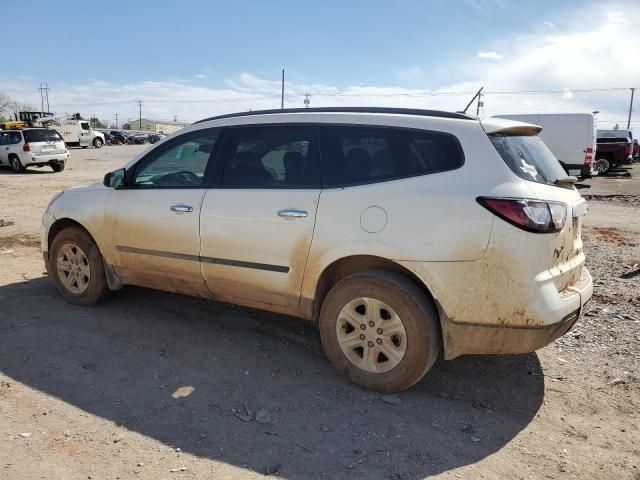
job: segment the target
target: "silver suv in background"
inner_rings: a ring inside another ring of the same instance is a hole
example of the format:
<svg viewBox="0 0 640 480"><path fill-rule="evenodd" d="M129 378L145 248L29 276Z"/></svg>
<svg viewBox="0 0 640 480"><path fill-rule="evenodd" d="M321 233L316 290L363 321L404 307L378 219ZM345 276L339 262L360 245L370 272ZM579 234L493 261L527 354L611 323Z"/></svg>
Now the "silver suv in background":
<svg viewBox="0 0 640 480"><path fill-rule="evenodd" d="M64 170L65 164L69 157L69 153L63 139L56 130L48 128L23 128L25 129L6 130L0 131L0 165L9 165L17 173L22 172L28 167L37 167L50 166L54 172L60 172Z"/></svg>

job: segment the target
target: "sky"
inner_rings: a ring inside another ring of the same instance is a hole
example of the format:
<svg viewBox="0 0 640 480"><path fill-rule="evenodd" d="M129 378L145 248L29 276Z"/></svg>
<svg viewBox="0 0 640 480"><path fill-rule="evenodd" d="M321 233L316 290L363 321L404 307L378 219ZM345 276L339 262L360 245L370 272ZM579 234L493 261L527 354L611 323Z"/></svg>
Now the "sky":
<svg viewBox="0 0 640 480"><path fill-rule="evenodd" d="M280 107L281 69L285 69L285 107L302 107L307 92L312 106L388 106L461 110L482 85L486 93L480 116L511 113L598 112L598 127L626 126L631 87L640 87L640 62L636 51L640 44L640 18L637 1L517 0L357 0L187 1L122 2L113 0L106 5L94 2L29 0L27 9L22 2L2 2L1 16L15 21L3 22L3 37L19 39L19 55L5 55L0 63L0 93L40 109L39 83L48 82L50 110L59 114L77 112L113 123L117 112L120 122L139 117L137 100L142 100L142 117L190 122L219 113ZM640 131L640 113L634 114L632 127ZM640 94L638 90L636 111L640 112ZM27 34L24 24L32 25Z"/></svg>

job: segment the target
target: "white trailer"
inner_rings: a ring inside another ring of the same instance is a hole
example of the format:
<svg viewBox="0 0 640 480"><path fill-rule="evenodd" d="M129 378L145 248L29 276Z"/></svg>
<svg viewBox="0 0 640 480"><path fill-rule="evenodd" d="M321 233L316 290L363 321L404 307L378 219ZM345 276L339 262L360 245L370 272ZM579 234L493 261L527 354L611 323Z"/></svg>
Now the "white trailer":
<svg viewBox="0 0 640 480"><path fill-rule="evenodd" d="M105 137L103 133L93 130L89 121L85 120L78 120L75 115L63 115L65 116L47 117L42 117L36 120L38 124L55 129L60 134L67 145L74 146L80 146L86 149L89 145L99 149L105 144Z"/></svg>
<svg viewBox="0 0 640 480"><path fill-rule="evenodd" d="M497 115L497 118L509 119L537 125L543 128L539 135L559 161L567 173L578 177L587 178L597 174L593 169L593 160L595 156L597 138L594 117L592 113L567 113L565 114L519 114Z"/></svg>

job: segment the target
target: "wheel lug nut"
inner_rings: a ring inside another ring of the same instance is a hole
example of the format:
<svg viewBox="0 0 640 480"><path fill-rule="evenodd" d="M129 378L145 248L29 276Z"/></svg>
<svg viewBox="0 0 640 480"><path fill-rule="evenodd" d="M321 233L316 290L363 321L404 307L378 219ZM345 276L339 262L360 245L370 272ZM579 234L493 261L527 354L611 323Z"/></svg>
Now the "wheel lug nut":
<svg viewBox="0 0 640 480"><path fill-rule="evenodd" d="M379 345L383 344L382 343L382 339L378 338L377 340L376 338L376 343Z"/></svg>
<svg viewBox="0 0 640 480"><path fill-rule="evenodd" d="M383 334L383 329L379 328L377 330L378 335L379 334Z"/></svg>
<svg viewBox="0 0 640 480"><path fill-rule="evenodd" d="M375 325L376 324L372 321L370 321L369 324L370 327L374 327Z"/></svg>
<svg viewBox="0 0 640 480"><path fill-rule="evenodd" d="M362 340L366 340L364 339L366 338L364 334L360 334L359 338Z"/></svg>
<svg viewBox="0 0 640 480"><path fill-rule="evenodd" d="M360 327L361 330L366 330L366 326L365 324L361 324Z"/></svg>
<svg viewBox="0 0 640 480"><path fill-rule="evenodd" d="M369 348L372 348L374 345L375 344L371 341L369 341L368 344Z"/></svg>

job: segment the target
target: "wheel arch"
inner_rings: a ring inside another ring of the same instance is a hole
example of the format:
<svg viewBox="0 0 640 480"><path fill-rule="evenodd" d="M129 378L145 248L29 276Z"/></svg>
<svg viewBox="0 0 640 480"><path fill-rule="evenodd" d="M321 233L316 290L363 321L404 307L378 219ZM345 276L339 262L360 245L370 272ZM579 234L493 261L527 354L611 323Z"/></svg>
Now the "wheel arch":
<svg viewBox="0 0 640 480"><path fill-rule="evenodd" d="M76 220L69 218L62 218L56 220L49 229L47 236L47 252L50 252L51 246L55 237L63 230L67 228L73 227L78 228L85 232L97 246L98 244L95 239L86 226L85 226Z"/></svg>
<svg viewBox="0 0 640 480"><path fill-rule="evenodd" d="M438 303L428 287L420 277L402 264L386 258L373 255L350 255L335 260L324 268L317 279L312 305L311 314L312 321L317 321L321 306L331 288L342 279L350 275L361 272L373 270L385 270L394 272L404 276L414 283L434 304L440 315L440 309Z"/></svg>

